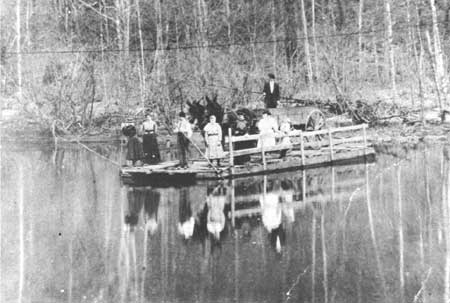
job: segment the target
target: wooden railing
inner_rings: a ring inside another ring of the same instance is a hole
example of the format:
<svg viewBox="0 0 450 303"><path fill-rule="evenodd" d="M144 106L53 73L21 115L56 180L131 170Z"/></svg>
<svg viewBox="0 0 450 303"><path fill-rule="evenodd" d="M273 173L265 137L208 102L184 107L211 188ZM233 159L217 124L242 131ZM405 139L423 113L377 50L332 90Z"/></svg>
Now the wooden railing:
<svg viewBox="0 0 450 303"><path fill-rule="evenodd" d="M300 130L291 131L288 135L282 134L275 134L274 138L283 138L287 137L294 138L299 138L299 142L294 142L291 144L279 144L272 146L265 147L260 134L251 135L235 136L231 136L231 129L229 129L228 137L225 138L225 142L228 143L229 151L224 156L229 158L231 168L234 164L234 157L239 156L257 154L261 154L263 165L265 170L267 164L266 157L266 153L280 151L295 148L299 148L301 157L302 165L305 165L305 156L317 154L318 150L304 150L310 148L320 148L328 147L330 159L333 162L335 153L343 149L350 149L344 144L357 143L363 143L357 147L351 147L354 149L363 149L365 153L368 147L366 130L367 124L336 128L332 128L315 131L309 131L305 132ZM234 150L233 143L238 142L253 141L258 140L262 146L253 148ZM333 134L347 132L362 131L362 135L339 138L333 138ZM311 138L316 138L321 137L321 140L311 141L307 139Z"/></svg>

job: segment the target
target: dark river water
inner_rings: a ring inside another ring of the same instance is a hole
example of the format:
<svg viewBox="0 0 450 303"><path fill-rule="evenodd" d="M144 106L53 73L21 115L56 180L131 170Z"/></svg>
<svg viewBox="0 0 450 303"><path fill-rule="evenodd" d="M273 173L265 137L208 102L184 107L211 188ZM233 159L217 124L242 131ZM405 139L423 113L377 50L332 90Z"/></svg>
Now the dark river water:
<svg viewBox="0 0 450 303"><path fill-rule="evenodd" d="M421 147L414 150L394 149L378 154L375 163L323 168L220 182L203 182L193 186L156 188L149 186L132 187L121 184L118 166L76 145L61 147L56 152L52 145L43 147L27 146L1 146L1 258L0 302L450 302L450 267L449 162L442 146ZM123 161L120 146L91 146L99 153L117 163Z"/></svg>

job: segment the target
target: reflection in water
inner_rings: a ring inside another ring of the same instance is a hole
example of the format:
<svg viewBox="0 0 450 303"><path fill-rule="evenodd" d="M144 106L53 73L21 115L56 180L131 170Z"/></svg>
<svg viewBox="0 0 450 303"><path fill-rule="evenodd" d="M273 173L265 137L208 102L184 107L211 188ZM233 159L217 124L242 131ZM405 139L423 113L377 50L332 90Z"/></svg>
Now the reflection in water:
<svg viewBox="0 0 450 303"><path fill-rule="evenodd" d="M216 240L220 240L221 233L225 227L225 218L224 209L227 198L225 188L220 184L209 193L208 192L207 203L207 210L208 208L207 217L207 229L213 236Z"/></svg>
<svg viewBox="0 0 450 303"><path fill-rule="evenodd" d="M252 302L380 302L449 301L450 295L449 158L441 148L413 152L395 168L391 157L381 156L375 165L357 165L318 169L204 184L180 188L128 187L120 185L117 168L97 159L84 150L61 148L57 151L44 149L2 150L1 256L0 269L3 278L0 283L0 297L2 301L105 302L212 302L219 301ZM118 160L118 150L105 148L98 150Z"/></svg>
<svg viewBox="0 0 450 303"><path fill-rule="evenodd" d="M189 192L188 188L180 188L179 211L179 223L178 225L179 233L184 236L185 240L191 238L194 232L195 219L192 212L190 199L189 198Z"/></svg>

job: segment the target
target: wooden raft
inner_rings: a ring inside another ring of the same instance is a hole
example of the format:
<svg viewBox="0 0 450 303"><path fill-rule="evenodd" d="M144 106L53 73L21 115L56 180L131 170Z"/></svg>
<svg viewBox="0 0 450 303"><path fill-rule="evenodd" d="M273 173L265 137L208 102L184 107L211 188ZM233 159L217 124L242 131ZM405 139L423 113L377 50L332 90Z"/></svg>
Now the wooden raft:
<svg viewBox="0 0 450 303"><path fill-rule="evenodd" d="M368 143L366 132L367 124L327 129L317 131L305 132L298 130L292 131L289 135L292 144L278 144L274 146L234 150L233 143L238 142L259 140L261 135L231 136L230 132L225 142L229 149L224 153L221 166L212 168L206 160L194 160L187 169L177 167L179 161L169 161L160 163L156 165L146 165L139 167L123 167L120 172L121 176L131 182L137 178L186 180L219 179L234 177L239 177L315 167L344 164L355 161L373 160L376 152ZM250 155L252 160L244 165L234 165L234 156ZM279 151L289 149L286 158L279 159ZM277 134L276 138L281 139L287 135Z"/></svg>

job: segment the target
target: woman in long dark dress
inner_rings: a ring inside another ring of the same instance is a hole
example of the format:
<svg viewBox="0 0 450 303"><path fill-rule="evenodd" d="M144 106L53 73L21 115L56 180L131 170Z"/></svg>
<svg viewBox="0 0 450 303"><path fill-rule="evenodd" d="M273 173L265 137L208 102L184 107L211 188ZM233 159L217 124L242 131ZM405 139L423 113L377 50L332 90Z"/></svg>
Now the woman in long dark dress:
<svg viewBox="0 0 450 303"><path fill-rule="evenodd" d="M125 126L122 130L123 134L129 138L127 144L127 152L126 156L127 166L141 165L141 159L142 161L144 155L143 153L143 149L142 144L138 138L137 137L137 133L136 128L132 125L128 125L130 126Z"/></svg>
<svg viewBox="0 0 450 303"><path fill-rule="evenodd" d="M146 163L153 164L160 162L160 154L157 139L157 124L152 118L152 114L147 114L147 120L143 123L142 127L143 135L143 142L144 160Z"/></svg>

